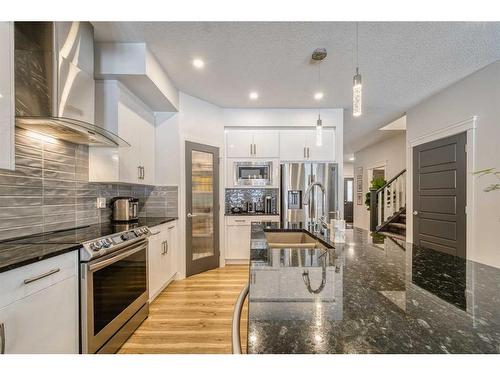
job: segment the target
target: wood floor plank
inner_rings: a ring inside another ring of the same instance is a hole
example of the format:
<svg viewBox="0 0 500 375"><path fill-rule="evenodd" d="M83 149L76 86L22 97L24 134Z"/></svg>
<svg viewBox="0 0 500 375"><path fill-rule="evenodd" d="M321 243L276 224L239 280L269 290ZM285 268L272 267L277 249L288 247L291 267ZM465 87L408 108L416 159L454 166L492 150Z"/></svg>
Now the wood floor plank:
<svg viewBox="0 0 500 375"><path fill-rule="evenodd" d="M119 353L126 354L231 354L231 327L234 304L241 290L248 281L248 265L230 265L225 267L213 270L171 283L151 304L149 316L121 348ZM241 327L241 336L244 351L246 342L247 310L246 303L242 311Z"/></svg>

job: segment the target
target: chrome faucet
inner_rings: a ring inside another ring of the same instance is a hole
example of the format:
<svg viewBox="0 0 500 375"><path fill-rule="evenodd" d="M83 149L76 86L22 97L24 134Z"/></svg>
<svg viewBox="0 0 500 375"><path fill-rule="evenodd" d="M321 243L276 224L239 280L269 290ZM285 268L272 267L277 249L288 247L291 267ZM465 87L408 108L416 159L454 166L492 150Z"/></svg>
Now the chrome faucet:
<svg viewBox="0 0 500 375"><path fill-rule="evenodd" d="M306 201L302 204L310 206L312 196L311 192L314 187L319 187L323 195L322 215L318 218L313 216L314 232L319 233L323 234L326 229L328 228L328 224L326 220L326 211L327 197L326 190L323 184L319 182L312 182L306 190L304 200ZM314 213L316 217L316 209Z"/></svg>

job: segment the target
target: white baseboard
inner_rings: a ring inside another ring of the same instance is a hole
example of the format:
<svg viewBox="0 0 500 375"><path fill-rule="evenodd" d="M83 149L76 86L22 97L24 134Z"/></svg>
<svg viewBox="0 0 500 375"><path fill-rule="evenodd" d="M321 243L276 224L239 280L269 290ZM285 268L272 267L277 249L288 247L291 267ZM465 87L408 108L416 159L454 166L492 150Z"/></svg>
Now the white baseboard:
<svg viewBox="0 0 500 375"><path fill-rule="evenodd" d="M249 260L247 259L226 259L225 262L226 265L249 265Z"/></svg>

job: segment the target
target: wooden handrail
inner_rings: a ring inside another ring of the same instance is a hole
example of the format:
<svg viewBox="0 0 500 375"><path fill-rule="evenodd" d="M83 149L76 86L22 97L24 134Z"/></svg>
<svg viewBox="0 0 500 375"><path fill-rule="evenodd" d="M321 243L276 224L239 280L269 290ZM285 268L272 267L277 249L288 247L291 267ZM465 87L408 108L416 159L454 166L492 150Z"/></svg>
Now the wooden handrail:
<svg viewBox="0 0 500 375"><path fill-rule="evenodd" d="M406 172L406 169L404 169L396 175L387 182L381 187L377 190L376 191L375 193L379 193L381 191L393 182L399 177Z"/></svg>

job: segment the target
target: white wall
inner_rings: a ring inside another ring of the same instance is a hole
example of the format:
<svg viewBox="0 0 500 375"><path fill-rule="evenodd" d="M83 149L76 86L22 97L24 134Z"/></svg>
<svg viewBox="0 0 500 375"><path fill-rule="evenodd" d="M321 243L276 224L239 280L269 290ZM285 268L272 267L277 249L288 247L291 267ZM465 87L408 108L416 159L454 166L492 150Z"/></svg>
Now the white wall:
<svg viewBox="0 0 500 375"><path fill-rule="evenodd" d="M186 241L186 229L185 225L186 211L185 160L185 142L187 141L199 143L219 148L219 157L224 158L224 129L222 117L222 109L210 103L181 92L179 96L179 111L178 115L179 137L179 159L178 170L180 164L179 193L180 200L179 205L180 244L183 254L181 266L181 277L185 277L186 261L185 257ZM224 215L223 204L221 204L221 209L219 215L219 234L220 264L222 267L225 263L224 240ZM220 166L219 191L220 191L219 200L222 203L224 199L224 169L221 162Z"/></svg>
<svg viewBox="0 0 500 375"><path fill-rule="evenodd" d="M364 196L369 190L370 183L368 175L368 170L381 165L385 165L385 176L386 180L390 179L406 167L406 137L404 132L398 132L393 137L377 143L358 151L355 153L354 170L355 176L358 167L363 167L363 205L357 205L357 183L355 180L354 209L354 226L369 230L370 213L364 204Z"/></svg>
<svg viewBox="0 0 500 375"><path fill-rule="evenodd" d="M179 112L155 112L155 126L156 124L155 135L156 185L180 186L180 161L181 157L180 152L180 135Z"/></svg>
<svg viewBox="0 0 500 375"><path fill-rule="evenodd" d="M468 157L474 159L473 171L493 167L500 168L500 60L478 71L429 98L407 111L407 134L408 142L443 131L453 125L478 115L477 128L474 132L475 141L468 144ZM489 183L496 182L492 179L472 177L469 175L473 182L467 189L472 193L468 202L468 214L472 222L472 228L467 234L470 241L467 251L467 257L472 260L500 268L500 191L494 191L486 194L483 190ZM407 234L407 240L412 241L412 215L407 215L408 223ZM408 170L411 170L411 149L409 144L407 148ZM407 194L408 198L412 196L411 184L409 179ZM411 198L408 203L407 212L412 212Z"/></svg>
<svg viewBox="0 0 500 375"><path fill-rule="evenodd" d="M343 167L344 178L350 177L354 177L354 163L352 162L344 162Z"/></svg>

